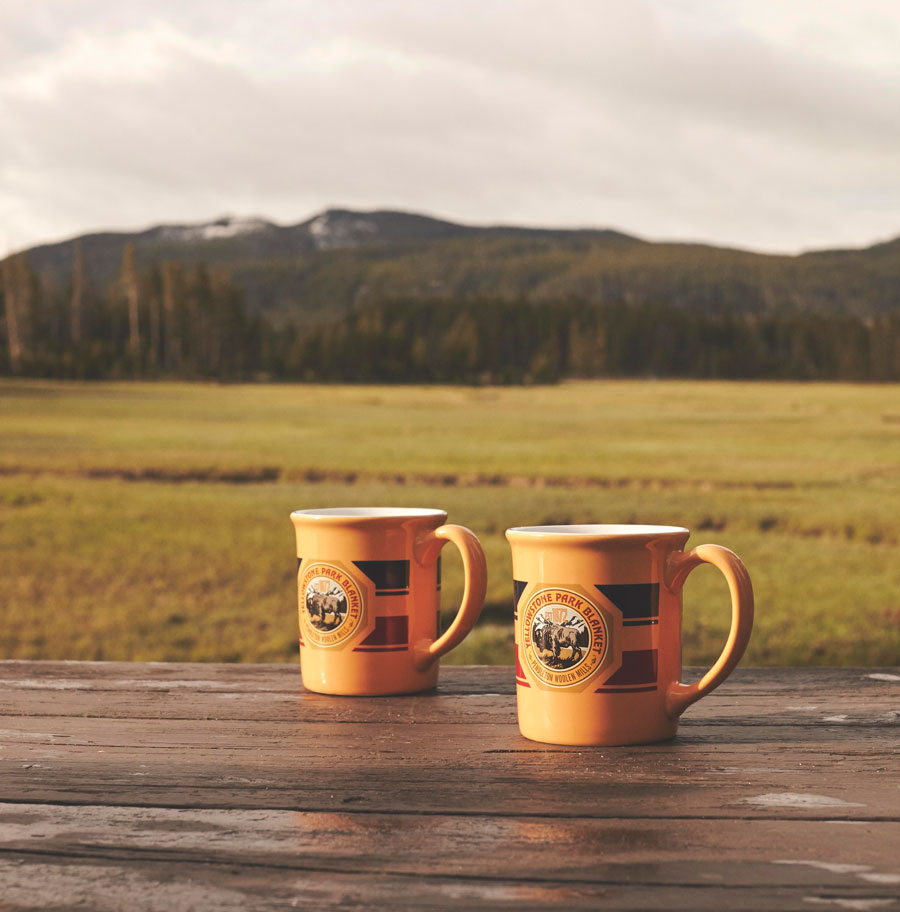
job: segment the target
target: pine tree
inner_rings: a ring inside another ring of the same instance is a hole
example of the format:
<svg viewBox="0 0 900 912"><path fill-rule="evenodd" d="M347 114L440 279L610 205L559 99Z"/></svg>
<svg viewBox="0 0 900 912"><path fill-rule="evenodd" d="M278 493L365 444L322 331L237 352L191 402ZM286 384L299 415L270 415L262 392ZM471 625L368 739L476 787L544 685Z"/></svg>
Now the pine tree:
<svg viewBox="0 0 900 912"><path fill-rule="evenodd" d="M81 243L80 239L73 242L73 252L72 285L70 301L70 334L72 343L77 344L81 342L83 334L83 298L84 270Z"/></svg>
<svg viewBox="0 0 900 912"><path fill-rule="evenodd" d="M121 273L121 279L128 304L129 330L129 349L136 367L139 363L140 349L139 308L139 287L136 263L136 253L134 243L130 242L124 246Z"/></svg>
<svg viewBox="0 0 900 912"><path fill-rule="evenodd" d="M10 370L14 374L20 371L24 352L20 327L20 321L22 314L23 294L24 290L20 281L21 272L18 262L19 256L10 256L2 264L2 272L6 317L6 323L9 351Z"/></svg>
<svg viewBox="0 0 900 912"><path fill-rule="evenodd" d="M177 264L171 261L166 261L161 264L163 319L163 362L166 370L170 372L174 371L180 366L181 350L175 309L176 288L178 277L178 269Z"/></svg>
<svg viewBox="0 0 900 912"><path fill-rule="evenodd" d="M148 296L149 324L149 365L151 370L155 371L159 359L160 341L160 305L158 297L154 289Z"/></svg>

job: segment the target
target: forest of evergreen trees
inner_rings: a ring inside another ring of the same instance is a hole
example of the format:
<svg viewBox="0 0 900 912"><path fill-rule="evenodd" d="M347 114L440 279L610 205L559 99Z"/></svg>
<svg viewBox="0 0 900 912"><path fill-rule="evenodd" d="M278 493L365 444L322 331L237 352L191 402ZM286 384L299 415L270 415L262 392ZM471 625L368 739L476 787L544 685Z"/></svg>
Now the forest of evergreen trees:
<svg viewBox="0 0 900 912"><path fill-rule="evenodd" d="M103 379L167 378L242 381L536 383L571 377L671 377L878 381L900 381L900 313L867 317L696 311L668 305L576 300L543 301L475 300L385 300L311 326L276 325L259 314L250 314L227 271L173 261L155 262L139 270L133 244L125 247L118 279L101 294L89 288L77 244L68 287L57 287L36 273L23 254L6 259L0 271L3 307L0 323L0 374L52 378Z"/></svg>
<svg viewBox="0 0 900 912"><path fill-rule="evenodd" d="M142 272L137 268L134 245L125 246L119 278L102 294L92 291L85 281L80 251L76 245L72 274L67 288L56 288L34 272L24 254L4 260L0 277L4 305L0 373L36 377L90 379L167 378L235 380L251 379L266 370L265 322L249 316L240 294L223 272L212 271L202 264L154 263Z"/></svg>

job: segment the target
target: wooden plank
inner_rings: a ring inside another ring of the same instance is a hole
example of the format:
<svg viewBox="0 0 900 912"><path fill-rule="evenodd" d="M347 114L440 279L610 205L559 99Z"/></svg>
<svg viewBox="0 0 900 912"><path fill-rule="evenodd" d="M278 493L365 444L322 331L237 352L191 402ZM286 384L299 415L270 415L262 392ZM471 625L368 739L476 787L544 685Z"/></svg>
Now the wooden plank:
<svg viewBox="0 0 900 912"><path fill-rule="evenodd" d="M687 723L675 742L628 748L573 748L544 745L522 739L513 724L432 725L347 723L287 723L167 720L45 719L5 718L8 728L0 734L0 801L84 802L101 795L103 802L140 806L267 808L322 810L351 806L358 810L459 811L478 813L626 816L824 816L890 820L900 818L900 790L889 787L898 774L898 728L835 726L767 731L763 728ZM782 793L809 795L807 808L800 799L764 798Z"/></svg>
<svg viewBox="0 0 900 912"><path fill-rule="evenodd" d="M298 671L294 666L176 665L131 665L127 663L56 663L0 662L0 715L59 716L146 719L222 719L282 721L413 721L417 724L483 721L515 722L514 681L511 669L490 667L445 668L438 692L389 698L342 698L309 693L302 690ZM689 710L686 720L705 719L711 724L763 724L769 726L817 725L846 713L848 724L893 725L900 713L900 673L859 669L822 669L822 677L810 679L807 669L747 669ZM685 678L693 680L700 670L690 669ZM796 686L786 683L796 677Z"/></svg>
<svg viewBox="0 0 900 912"><path fill-rule="evenodd" d="M896 898L900 871L895 849L900 825L796 821L660 821L508 819L475 819L456 816L317 814L247 811L190 811L0 804L0 894L8 907L33 907L38 894L43 905L83 903L93 909L123 908L123 885L134 893L127 908L174 909L204 907L284 908L299 900L326 909L358 905L414 908L500 908L559 908L560 902L584 909L599 901L612 908L800 908L817 897L859 902Z"/></svg>
<svg viewBox="0 0 900 912"><path fill-rule="evenodd" d="M160 691L196 690L203 692L270 692L292 694L303 692L299 664L173 663L85 662L41 662L17 660L0 660L0 688L69 690ZM477 693L503 686L506 693L514 693L515 677L511 667L485 666L446 666L441 669L439 689L446 693Z"/></svg>
<svg viewBox="0 0 900 912"><path fill-rule="evenodd" d="M157 912L191 912L200 908L235 912L302 909L331 910L514 910L518 912L558 909L687 912L720 911L739 912L821 910L876 912L896 908L895 894L883 885L831 886L824 883L785 887L759 882L751 888L730 883L731 870L709 875L721 879L699 886L643 883L640 879L647 867L638 872L634 881L596 884L553 879L523 881L506 878L479 879L461 875L328 872L228 864L144 860L139 865L122 867L116 859L74 860L66 856L11 856L0 874L4 912L44 909L90 908L93 912L119 912L123 909Z"/></svg>
<svg viewBox="0 0 900 912"><path fill-rule="evenodd" d="M394 722L458 724L485 721L516 724L515 698L510 694L449 694L442 692L400 697L346 698L299 692L295 694L221 691L67 691L63 700L55 690L33 688L9 691L0 707L0 717L10 716L130 719L216 720L290 722ZM768 728L838 725L892 726L900 720L900 697L890 698L889 688L883 690L839 692L817 696L814 703L796 694L760 694L748 699L729 693L711 697L690 708L684 721L702 720L707 724L764 726ZM899 683L893 693L900 692Z"/></svg>
<svg viewBox="0 0 900 912"><path fill-rule="evenodd" d="M301 723L324 722L439 724L469 724L475 721L516 725L515 699L510 695L466 694L452 697L439 693L424 696L354 699L305 694L167 693L98 695L92 692L72 692L62 701L57 693L32 690L8 700L0 708L0 718L22 716L34 718L91 718L144 720L257 721ZM725 694L716 702L711 698L691 708L681 722L687 725L702 721L706 725L763 727L773 731L781 728L890 727L900 723L900 698L886 704L881 694L830 694L811 704L794 695L761 695L748 702Z"/></svg>
<svg viewBox="0 0 900 912"><path fill-rule="evenodd" d="M296 693L302 690L298 664L171 663L87 662L61 662L0 660L0 687L32 688L37 687L58 690L82 689L147 690L183 689ZM848 689L869 691L900 683L900 668L742 668L738 669L708 700L730 693L750 697L762 692L771 694L780 692L825 694ZM438 691L450 693L514 693L514 675L511 666L464 666L443 665ZM685 680L694 680L705 669L689 668L685 670Z"/></svg>
<svg viewBox="0 0 900 912"><path fill-rule="evenodd" d="M476 818L450 814L440 816L221 810L185 810L2 804L0 808L0 859L10 854L115 860L124 867L145 861L207 862L314 871L388 873L408 875L463 874L471 878L536 880L552 871L552 879L597 884L634 881L700 887L716 874L727 875L731 886L765 883L781 886L827 885L841 887L900 884L900 860L895 849L900 839L900 822L851 824L829 821L660 820L509 818Z"/></svg>

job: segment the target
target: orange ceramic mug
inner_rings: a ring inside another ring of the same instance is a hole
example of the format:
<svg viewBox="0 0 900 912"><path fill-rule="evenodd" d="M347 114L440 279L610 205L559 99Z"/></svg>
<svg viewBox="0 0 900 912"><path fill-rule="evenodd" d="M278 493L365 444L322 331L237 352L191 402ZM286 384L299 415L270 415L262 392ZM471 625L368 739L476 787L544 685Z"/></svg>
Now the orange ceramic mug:
<svg viewBox="0 0 900 912"><path fill-rule="evenodd" d="M686 708L719 685L737 665L749 641L755 608L750 578L740 559L731 551L710 543L683 552L690 531L679 527L628 525L562 525L513 528L505 533L512 549L516 617L515 630L518 721L522 735L536 741L575 745L625 745L663 740L675 736L679 717ZM712 668L696 684L681 684L682 588L689 573L703 562L716 566L728 580L732 605L731 630L723 652Z"/></svg>
<svg viewBox="0 0 900 912"><path fill-rule="evenodd" d="M328 694L373 695L410 693L432 688L437 685L439 657L461 643L481 614L486 586L486 566L483 551L474 533L459 525L446 525L447 513L441 510L408 508L336 508L294 511L291 515L297 541L301 673L306 689ZM453 541L463 556L465 586L461 607L445 634L440 635L440 552L447 541Z"/></svg>

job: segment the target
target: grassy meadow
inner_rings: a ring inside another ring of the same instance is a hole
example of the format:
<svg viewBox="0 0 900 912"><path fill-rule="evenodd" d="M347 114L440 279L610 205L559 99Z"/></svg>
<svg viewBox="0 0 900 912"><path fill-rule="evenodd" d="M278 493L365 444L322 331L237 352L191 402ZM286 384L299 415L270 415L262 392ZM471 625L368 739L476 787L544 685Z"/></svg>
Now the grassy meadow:
<svg viewBox="0 0 900 912"><path fill-rule="evenodd" d="M440 507L476 532L486 548L490 573L487 609L474 633L448 660L512 663L511 564L503 532L509 525L556 522L645 522L686 525L693 530L690 545L712 540L738 551L749 567L757 594L757 623L746 661L756 664L900 664L900 388L893 386L652 381L569 382L554 387L501 388L90 384L0 381L0 658L285 661L296 655L295 566L291 508L344 505L411 505ZM727 586L713 568L699 568L685 589L685 662L707 664L719 653L728 625ZM450 546L445 553L444 606L450 614L460 590L460 561Z"/></svg>

